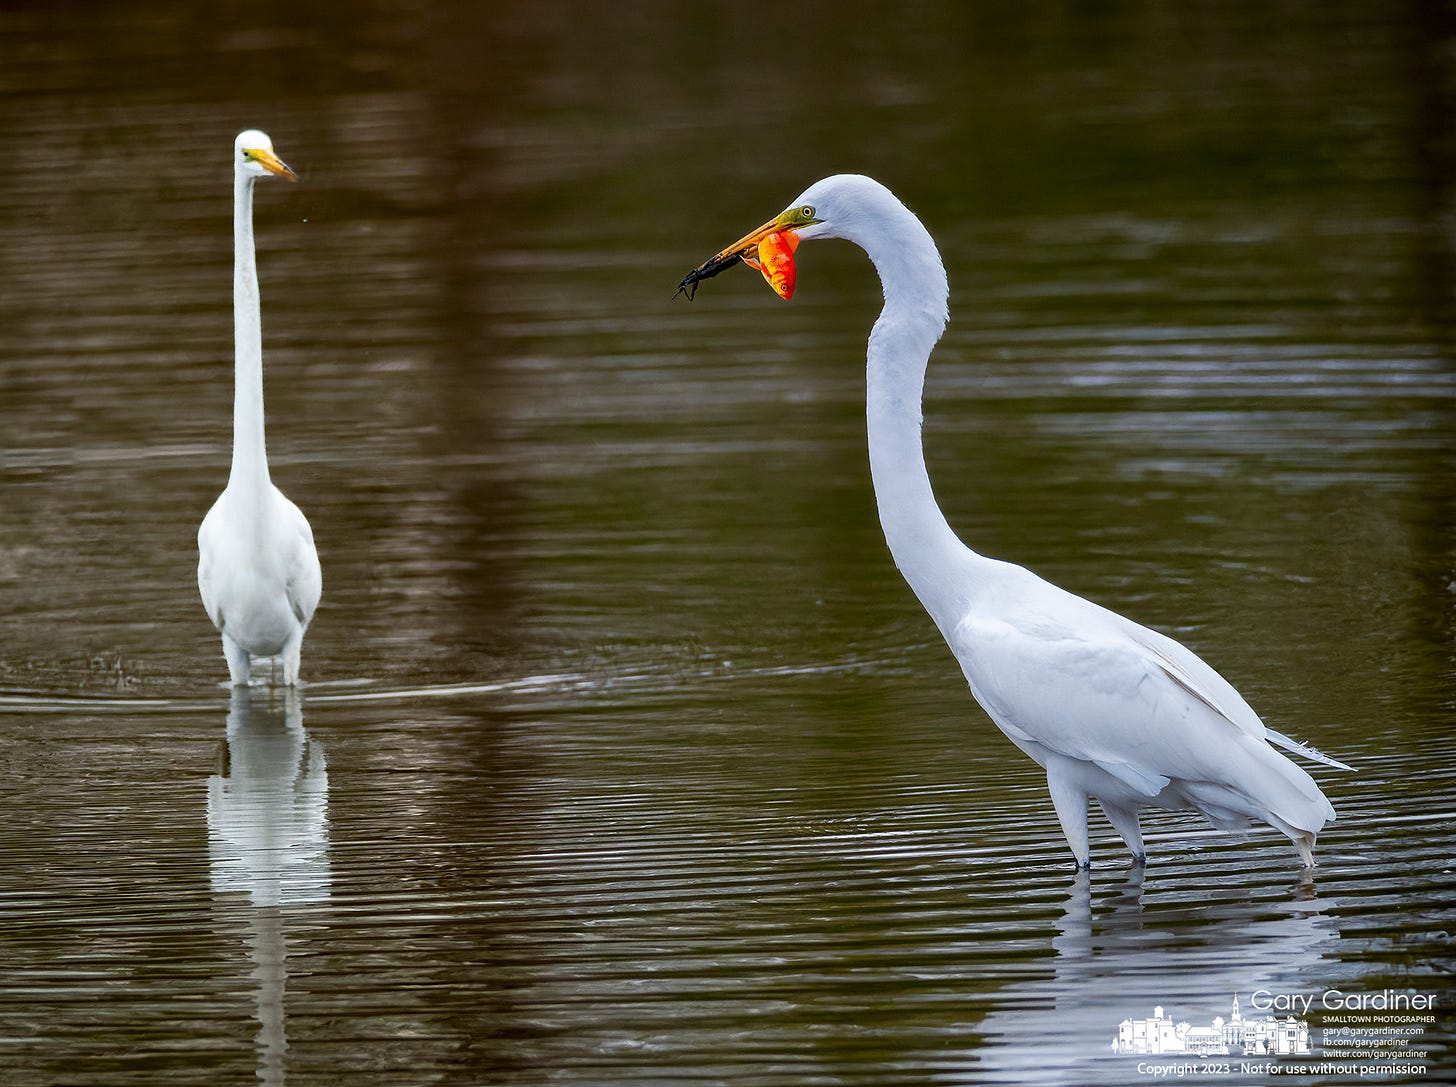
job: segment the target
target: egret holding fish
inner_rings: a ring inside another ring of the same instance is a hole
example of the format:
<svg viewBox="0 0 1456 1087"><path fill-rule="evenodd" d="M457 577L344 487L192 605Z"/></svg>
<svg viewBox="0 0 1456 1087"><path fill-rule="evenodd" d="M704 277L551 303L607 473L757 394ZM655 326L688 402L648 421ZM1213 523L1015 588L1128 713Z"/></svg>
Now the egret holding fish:
<svg viewBox="0 0 1456 1087"><path fill-rule="evenodd" d="M1044 768L1055 811L1078 868L1089 867L1088 808L1094 798L1139 864L1146 860L1138 813L1147 808L1199 811L1214 827L1238 834L1260 820L1289 836L1306 868L1313 868L1315 838L1336 813L1312 777L1272 745L1339 769L1351 768L1267 727L1233 686L1183 644L1045 581L1021 566L979 555L956 538L935 499L923 457L921 406L927 362L948 321L948 283L940 255L924 225L886 187L863 175L835 175L813 184L783 212L688 273L678 288L691 300L700 282L742 262L762 272L776 292L787 300L795 289L794 254L800 243L825 237L849 240L865 250L881 280L885 302L868 339L867 416L870 471L882 526L892 557L959 661L974 697L1009 740Z"/></svg>

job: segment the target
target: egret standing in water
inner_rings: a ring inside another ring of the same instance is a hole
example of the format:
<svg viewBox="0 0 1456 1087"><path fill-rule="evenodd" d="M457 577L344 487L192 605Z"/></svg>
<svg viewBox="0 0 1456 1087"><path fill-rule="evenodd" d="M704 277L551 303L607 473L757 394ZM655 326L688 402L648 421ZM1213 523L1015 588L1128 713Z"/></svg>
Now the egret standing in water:
<svg viewBox="0 0 1456 1087"><path fill-rule="evenodd" d="M260 305L252 221L253 189L258 178L285 177L296 182L296 176L276 155L268 135L250 129L236 136L233 157L234 191L234 281L235 387L232 464L228 484L200 525L198 583L206 611L220 633L232 685L248 684L253 657L273 657L281 660L284 684L294 686L298 681L302 640L321 595L321 570L309 523L300 510L270 481L265 442Z"/></svg>
<svg viewBox="0 0 1456 1087"><path fill-rule="evenodd" d="M843 238L863 248L879 274L885 302L867 343L867 416L870 469L882 527L895 562L957 657L975 698L1010 740L1044 769L1055 810L1078 867L1089 867L1088 805L1094 798L1140 864L1146 858L1138 817L1143 808L1197 810L1220 830L1242 832L1258 819L1290 837L1306 867L1313 867L1316 835L1336 814L1314 779L1270 743L1327 765L1351 769L1267 727L1231 684L1180 643L1049 583L1022 567L979 555L956 538L935 501L922 452L921 405L927 361L948 320L948 283L939 252L922 223L885 187L868 177L838 174L813 184L787 210L687 274L679 289L691 298L698 283L742 261L759 270L783 298L793 294L795 250L801 241Z"/></svg>

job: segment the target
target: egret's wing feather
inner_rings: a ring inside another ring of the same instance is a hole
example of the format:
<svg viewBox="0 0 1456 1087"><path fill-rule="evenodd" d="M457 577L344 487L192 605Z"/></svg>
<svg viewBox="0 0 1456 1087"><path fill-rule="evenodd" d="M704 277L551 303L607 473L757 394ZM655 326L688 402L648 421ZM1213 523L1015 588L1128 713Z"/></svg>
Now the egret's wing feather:
<svg viewBox="0 0 1456 1087"><path fill-rule="evenodd" d="M1188 648L1173 639L1111 612L1105 613L1117 619L1131 641L1143 648L1172 680L1227 721L1256 738L1265 739L1267 728L1257 714L1232 684Z"/></svg>
<svg viewBox="0 0 1456 1087"><path fill-rule="evenodd" d="M306 627L311 620L321 597L322 581L320 564L310 525L302 511L282 493L278 492L280 516L292 548L285 581L285 591L290 609L300 624Z"/></svg>
<svg viewBox="0 0 1456 1087"><path fill-rule="evenodd" d="M979 702L1014 740L1033 743L1064 756L1096 764L1143 795L1154 796L1173 778L1203 778L1215 772L1222 751L1240 730L1213 707L1212 703L1146 651L1114 630L1080 630L1045 615L1038 618L967 619L954 630L951 643Z"/></svg>
<svg viewBox="0 0 1456 1087"><path fill-rule="evenodd" d="M216 561L216 549L213 538L216 528L214 514L217 508L216 503L205 517L198 530L198 586L205 610L215 627L221 628L220 602L217 590Z"/></svg>
<svg viewBox="0 0 1456 1087"><path fill-rule="evenodd" d="M1263 724L1257 715L1232 685L1188 649L1170 638L1125 620L1141 636L1138 640L1154 655L1173 679L1224 717L1242 728L1252 736L1265 739L1286 750L1322 764L1352 772L1352 767Z"/></svg>
<svg viewBox="0 0 1456 1087"><path fill-rule="evenodd" d="M978 701L1014 742L1094 765L1145 797L1157 796L1168 783L1217 821L1253 813L1277 817L1296 827L1316 827L1333 817L1333 810L1308 774L1268 746L1268 729L1232 686L1190 651L1173 640L1038 580L1021 584L1014 599L997 600L997 610L973 611L954 628L949 639Z"/></svg>

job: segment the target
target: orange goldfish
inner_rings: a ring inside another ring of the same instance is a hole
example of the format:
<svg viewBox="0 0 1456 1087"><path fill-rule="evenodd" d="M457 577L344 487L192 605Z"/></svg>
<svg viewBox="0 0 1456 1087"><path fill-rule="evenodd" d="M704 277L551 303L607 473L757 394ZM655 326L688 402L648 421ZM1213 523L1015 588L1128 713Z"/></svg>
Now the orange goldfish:
<svg viewBox="0 0 1456 1087"><path fill-rule="evenodd" d="M786 300L791 299L795 285L795 267L793 255L799 244L798 235L791 231L767 233L758 243L758 258L743 257L743 262L761 273L778 295Z"/></svg>

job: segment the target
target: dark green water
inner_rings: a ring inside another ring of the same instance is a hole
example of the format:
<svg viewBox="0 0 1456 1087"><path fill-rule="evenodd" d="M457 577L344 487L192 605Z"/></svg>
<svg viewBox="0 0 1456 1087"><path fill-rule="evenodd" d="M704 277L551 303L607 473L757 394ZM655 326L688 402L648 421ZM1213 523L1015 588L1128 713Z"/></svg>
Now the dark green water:
<svg viewBox="0 0 1456 1087"><path fill-rule="evenodd" d="M229 11L162 4L0 7L0 1079L9 1084L1167 1083L1109 1047L1122 1020L1167 1013L1200 1026L1259 992L1313 994L1312 1056L1334 1050L1324 992L1435 994L1435 1023L1381 1062L1421 1067L1381 1083L1451 1076L1456 819L1456 305L1456 13L1442 3L799 6L642 4L621 8L516 10L400 2L305 16L282 4ZM1359 767L1316 774L1338 809L1310 883L1278 834L1236 842L1172 815L1149 821L1150 866L1130 872L1106 825L1095 826L1092 875L1075 878L1039 773L986 720L883 548L863 453L863 344L878 298L868 262L842 242L805 247L791 305L745 271L707 283L691 306L670 296L682 272L777 211L815 178L844 169L875 174L920 214L942 247L952 283L952 323L929 372L925 438L941 504L966 541L1181 638L1233 680L1269 723ZM272 476L311 518L324 568L325 596L305 645L303 694L229 696L222 654L196 594L195 528L227 478L231 393L230 141L249 126L267 129L301 183L260 186L256 201ZM1289 1083L1368 1083L1352 1059L1330 1073L1280 1075ZM1238 1059L1198 1080L1262 1084Z"/></svg>

